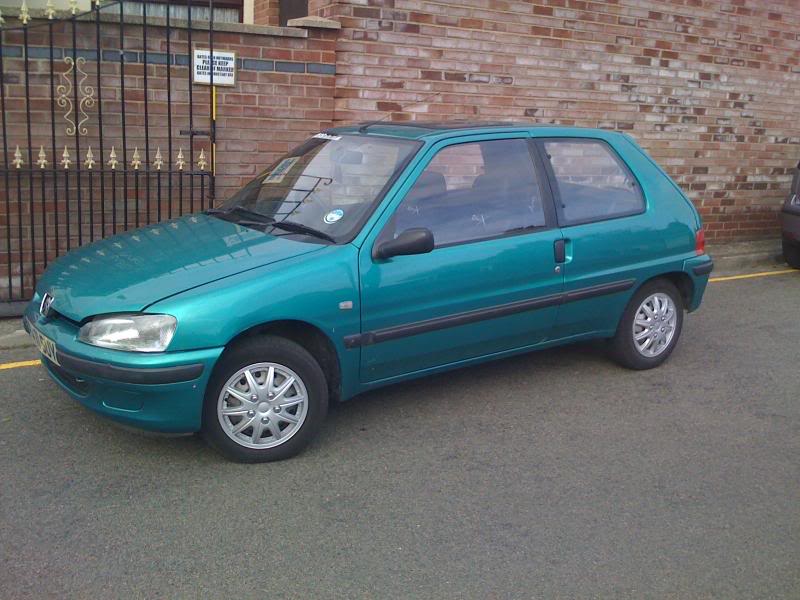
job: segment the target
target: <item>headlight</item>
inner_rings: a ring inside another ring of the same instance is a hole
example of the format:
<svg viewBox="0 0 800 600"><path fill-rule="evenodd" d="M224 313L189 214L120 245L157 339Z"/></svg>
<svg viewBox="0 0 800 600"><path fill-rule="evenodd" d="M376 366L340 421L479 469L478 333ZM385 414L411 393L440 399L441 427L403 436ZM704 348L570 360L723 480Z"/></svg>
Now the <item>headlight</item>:
<svg viewBox="0 0 800 600"><path fill-rule="evenodd" d="M147 314L123 314L105 317L98 317L82 326L79 332L78 339L86 344L121 350L144 352L160 352L166 350L174 334L177 323L175 317L169 315Z"/></svg>

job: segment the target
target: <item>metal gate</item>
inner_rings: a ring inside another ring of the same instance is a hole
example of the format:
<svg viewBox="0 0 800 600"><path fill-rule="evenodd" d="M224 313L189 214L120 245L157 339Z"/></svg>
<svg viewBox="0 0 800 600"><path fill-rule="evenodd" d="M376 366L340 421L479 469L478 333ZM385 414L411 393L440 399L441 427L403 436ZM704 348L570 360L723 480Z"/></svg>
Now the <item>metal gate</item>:
<svg viewBox="0 0 800 600"><path fill-rule="evenodd" d="M47 264L74 247L126 230L210 207L214 197L215 90L211 68L208 88L192 85L192 54L199 48L213 56L213 0L201 6L167 4L161 16L148 15L148 2L93 1L91 10L79 13L76 0L70 0L70 10L58 14L49 2L45 10L29 11L24 2L17 15L0 17L0 135L2 139L0 172L0 244L0 314L18 314ZM185 11L177 19L175 8ZM141 13L130 14L132 5Z"/></svg>

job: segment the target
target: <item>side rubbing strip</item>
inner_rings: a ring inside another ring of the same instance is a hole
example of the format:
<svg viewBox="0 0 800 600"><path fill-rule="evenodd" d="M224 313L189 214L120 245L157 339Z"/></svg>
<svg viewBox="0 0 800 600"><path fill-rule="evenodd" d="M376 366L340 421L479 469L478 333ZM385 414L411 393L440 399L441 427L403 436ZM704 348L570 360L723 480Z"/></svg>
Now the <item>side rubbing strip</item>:
<svg viewBox="0 0 800 600"><path fill-rule="evenodd" d="M636 280L630 279L607 284L603 284L575 290L563 294L563 299L562 303L566 303L614 293L629 290L634 284Z"/></svg>
<svg viewBox="0 0 800 600"><path fill-rule="evenodd" d="M631 279L588 287L561 294L557 294L505 304L483 309L478 309L403 325L390 327L344 337L345 348L352 348L369 345L424 333L529 311L628 290L634 285L635 280Z"/></svg>

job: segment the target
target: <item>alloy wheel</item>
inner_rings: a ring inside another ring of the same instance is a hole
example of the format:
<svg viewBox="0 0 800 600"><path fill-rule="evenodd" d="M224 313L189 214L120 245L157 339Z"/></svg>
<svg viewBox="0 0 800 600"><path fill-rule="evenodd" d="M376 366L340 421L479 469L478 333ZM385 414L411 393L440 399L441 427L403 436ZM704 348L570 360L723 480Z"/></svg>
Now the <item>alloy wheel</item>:
<svg viewBox="0 0 800 600"><path fill-rule="evenodd" d="M668 294L658 292L648 296L640 305L635 314L633 324L633 335L634 345L639 353L645 357L652 358L661 354L669 347L674 337L677 323L677 310L674 302Z"/></svg>
<svg viewBox="0 0 800 600"><path fill-rule="evenodd" d="M306 387L300 377L288 367L275 363L258 363L244 367L231 376L221 390L217 404L217 416L224 432L239 445L255 449L271 448L285 443L300 430L307 416L308 400Z"/></svg>

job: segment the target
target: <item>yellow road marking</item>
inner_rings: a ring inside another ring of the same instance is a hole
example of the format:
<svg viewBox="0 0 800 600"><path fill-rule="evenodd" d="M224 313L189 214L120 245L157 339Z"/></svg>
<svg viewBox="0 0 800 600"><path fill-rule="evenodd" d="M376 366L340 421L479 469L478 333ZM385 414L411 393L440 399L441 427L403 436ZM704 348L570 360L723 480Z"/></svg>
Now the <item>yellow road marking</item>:
<svg viewBox="0 0 800 600"><path fill-rule="evenodd" d="M787 269L783 270L771 271L729 276L709 278L709 282L720 282L745 279L764 277L799 272L795 269ZM5 370L26 367L37 366L41 364L41 360L30 360L26 361L5 363L0 363L0 370Z"/></svg>
<svg viewBox="0 0 800 600"><path fill-rule="evenodd" d="M770 271L746 274L730 276L714 277L710 278L708 282L719 282L755 278L799 272L794 269L783 269L785 270Z"/></svg>
<svg viewBox="0 0 800 600"><path fill-rule="evenodd" d="M0 363L0 370L12 369L26 367L37 366L41 364L41 360L28 360L24 361L5 363Z"/></svg>

